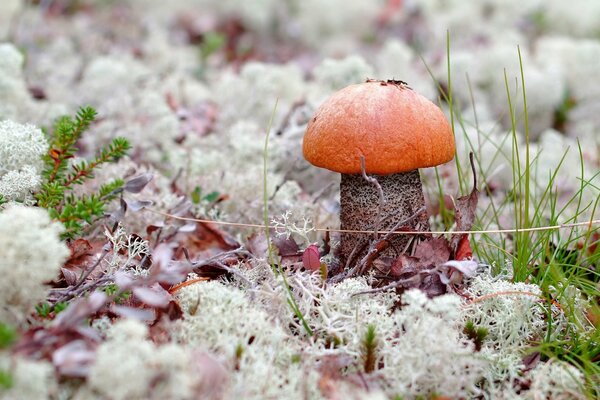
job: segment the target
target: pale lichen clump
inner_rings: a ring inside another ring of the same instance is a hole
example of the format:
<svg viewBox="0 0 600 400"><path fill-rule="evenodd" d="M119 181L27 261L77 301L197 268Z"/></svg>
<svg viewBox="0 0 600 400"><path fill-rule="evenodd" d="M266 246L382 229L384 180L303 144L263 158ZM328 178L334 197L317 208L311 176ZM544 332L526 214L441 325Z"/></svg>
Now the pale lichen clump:
<svg viewBox="0 0 600 400"><path fill-rule="evenodd" d="M89 396L95 395L101 398L120 400L129 399L159 399L163 398L182 399L193 399L195 386L199 384L200 377L193 374L190 352L183 347L175 344L156 345L147 339L148 329L145 324L132 320L121 320L113 325L108 331L108 340L99 347L96 354L96 359L90 371L89 378Z"/></svg>
<svg viewBox="0 0 600 400"><path fill-rule="evenodd" d="M204 137L194 137L186 139L186 147L180 148L169 155L176 167L186 171L185 181L189 192L199 187L203 195L216 192L225 197L217 204L200 202L192 206L192 210L199 216L206 216L217 220L240 221L251 223L257 223L263 220L263 199L264 183L262 179L265 131L255 120L240 120L216 135L208 135ZM282 167L291 168L289 160L283 149L292 146L292 139L286 136L276 136L272 130L267 151L268 164L266 192L269 198L270 213L275 216L291 210L298 215L312 215L318 207L290 176L286 175ZM280 168L270 166L277 164ZM229 154L226 158L222 154Z"/></svg>
<svg viewBox="0 0 600 400"><path fill-rule="evenodd" d="M0 119L9 119L19 122L23 122L34 121L39 124L44 123L49 123L55 118L67 112L61 104L49 103L45 101L34 101L27 86L26 77L23 71L23 67L25 60L24 54L14 45L10 43L0 43Z"/></svg>
<svg viewBox="0 0 600 400"><path fill-rule="evenodd" d="M341 59L325 58L314 70L314 76L316 85L321 91L325 91L324 95L328 95L332 92L352 84L361 83L370 78L374 78L374 69L363 57L356 55L351 55Z"/></svg>
<svg viewBox="0 0 600 400"><path fill-rule="evenodd" d="M25 83L22 70L24 61L24 56L15 46L9 43L2 43L0 46L0 119L4 119L8 118L13 119L31 106L28 92Z"/></svg>
<svg viewBox="0 0 600 400"><path fill-rule="evenodd" d="M464 316L474 322L475 326L488 329L489 333L486 339L487 346L497 351L512 352L524 347L529 341L539 337L545 326L544 316L545 312L540 303L541 288L537 285L518 282L514 283L483 274L474 277L467 291L474 298L486 297L481 301L468 303Z"/></svg>
<svg viewBox="0 0 600 400"><path fill-rule="evenodd" d="M94 59L85 67L78 90L86 95L83 100L96 107L103 118L90 128L90 134L84 139L92 148L117 136L126 136L136 143L141 159L160 165L171 150L177 146L174 140L180 134L178 117L167 103L167 98L162 92L161 81L143 64L129 57L102 56Z"/></svg>
<svg viewBox="0 0 600 400"><path fill-rule="evenodd" d="M311 337L306 336L302 326L285 307L285 291L273 281L267 283L268 275L261 275L260 289L255 291L256 298L269 309L269 315L277 315L284 326L293 326L296 333L300 333L309 344L304 352L314 360L321 360L325 357L332 356L348 359L348 374L363 370L363 346L366 328L370 325L374 326L378 345L375 364L384 366L371 373L367 379L390 396L424 396L442 392L454 398L480 393L476 385L484 374L488 364L474 352L473 345L462 337L462 324L459 298L452 294L429 300L425 294L417 290L409 291L402 296L403 308L394 310L397 295L391 291L372 294L359 294L371 288L366 277L347 279L337 284L324 286L319 274L295 273L288 278L298 306L313 333Z"/></svg>
<svg viewBox="0 0 600 400"><path fill-rule="evenodd" d="M300 69L294 64L279 65L256 62L248 62L242 68L238 75L229 71L224 73L216 83L212 90L215 100L220 107L219 120L219 125L224 130L241 120L252 121L265 130L269 123L277 102L276 117L273 122L274 129L280 125L283 117L294 102L300 100L304 93L304 85Z"/></svg>
<svg viewBox="0 0 600 400"><path fill-rule="evenodd" d="M422 291L411 289L403 295L402 300L405 304L401 310L394 313L391 317L395 328L390 331L381 331L383 336L381 353L382 361L385 366L379 373L383 376L388 387L388 393L411 397L430 396L441 393L452 398L469 397L479 394L478 384L488 367L487 362L476 353L472 344L465 340L462 334L461 311L461 299L454 295L446 295L430 299Z"/></svg>
<svg viewBox="0 0 600 400"><path fill-rule="evenodd" d="M32 205L34 201L32 194L35 190L39 189L42 179L41 175L43 167L42 156L48 151L48 143L41 130L30 124L22 125L9 120L0 121L0 195L7 201L17 201Z"/></svg>
<svg viewBox="0 0 600 400"><path fill-rule="evenodd" d="M360 41L365 39L372 35L371 27L384 5L383 0L357 0L350 2L342 0L330 0L326 1L316 0L297 1L296 7L297 11L293 22L297 24L300 40L323 54L349 54L356 50Z"/></svg>
<svg viewBox="0 0 600 400"><path fill-rule="evenodd" d="M0 398L10 400L15 399L50 399L57 392L58 386L54 374L54 367L49 363L45 361L35 361L5 354L0 354L0 372L9 373L11 378L11 384L9 388L0 387Z"/></svg>
<svg viewBox="0 0 600 400"><path fill-rule="evenodd" d="M14 204L9 206L0 213L0 253L3 257L0 261L0 315L0 320L12 323L22 323L35 305L45 299L47 288L44 283L55 278L69 253L67 246L58 238L63 229L60 223L52 222L46 210Z"/></svg>
<svg viewBox="0 0 600 400"><path fill-rule="evenodd" d="M537 366L528 374L531 380L531 385L529 390L525 393L524 398L534 400L542 398L559 399L581 399L585 398L583 391L584 379L583 374L574 366L564 362L558 361L548 361Z"/></svg>
<svg viewBox="0 0 600 400"><path fill-rule="evenodd" d="M433 101L438 97L438 94L425 65L414 50L406 43L395 38L386 40L374 59L374 64L378 78L383 79L403 80L407 82L409 86L427 98ZM455 58L455 54L453 53L451 63Z"/></svg>
<svg viewBox="0 0 600 400"><path fill-rule="evenodd" d="M174 334L178 341L186 345L205 348L215 353L221 363L225 365L230 374L230 384L227 388L227 398L237 398L241 397L250 399L277 398L284 393L291 398L298 396L306 388L312 387L311 392L315 390L316 371L307 370L301 361L302 347L296 338L286 333L275 316L264 311L258 303L254 303L239 289L216 282L201 282L178 290L177 298L184 312L184 319L175 330Z"/></svg>
<svg viewBox="0 0 600 400"><path fill-rule="evenodd" d="M465 322L472 321L475 327L486 329L487 333L481 349L481 356L489 360L489 367L486 372L485 387L489 393L498 393L506 389L506 383L520 378L523 367L524 350L528 347L530 342L542 338L546 324L545 319L545 312L540 303L541 290L538 285L522 283L513 283L499 278L495 278L486 273L476 276L472 281L466 292L473 298L481 300L471 302L466 305L462 316Z"/></svg>
<svg viewBox="0 0 600 400"><path fill-rule="evenodd" d="M395 300L395 296L388 292L381 293L374 296L355 295L362 291L369 290L370 286L365 278L352 278L331 286L324 290L318 290L318 281L314 281L311 290L304 289L303 303L316 336L313 352L317 354L341 354L350 355L358 359L360 355L360 346L364 335L363 328L370 324L375 325L378 332L390 332L393 328L393 322L390 318L389 314ZM317 301L317 306L311 306L310 301ZM299 282L295 285L300 286Z"/></svg>

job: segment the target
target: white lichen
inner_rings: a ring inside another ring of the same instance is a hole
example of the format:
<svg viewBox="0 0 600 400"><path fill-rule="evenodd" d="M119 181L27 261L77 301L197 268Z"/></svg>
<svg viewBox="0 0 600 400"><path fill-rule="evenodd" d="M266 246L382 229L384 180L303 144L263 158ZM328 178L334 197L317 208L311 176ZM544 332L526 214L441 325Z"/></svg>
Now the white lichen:
<svg viewBox="0 0 600 400"><path fill-rule="evenodd" d="M0 271L2 277L0 286L0 319L8 322L21 323L33 309L33 306L45 299L47 288L44 283L51 280L57 276L61 267L69 254L67 246L60 240L59 235L63 230L62 224L51 221L46 210L32 207L28 207L14 204L0 212Z"/></svg>
<svg viewBox="0 0 600 400"><path fill-rule="evenodd" d="M42 180L41 175L43 167L42 156L48 151L48 143L41 130L30 124L22 125L9 120L0 121L0 194L7 201L17 201L32 205L33 201L32 193L38 189Z"/></svg>

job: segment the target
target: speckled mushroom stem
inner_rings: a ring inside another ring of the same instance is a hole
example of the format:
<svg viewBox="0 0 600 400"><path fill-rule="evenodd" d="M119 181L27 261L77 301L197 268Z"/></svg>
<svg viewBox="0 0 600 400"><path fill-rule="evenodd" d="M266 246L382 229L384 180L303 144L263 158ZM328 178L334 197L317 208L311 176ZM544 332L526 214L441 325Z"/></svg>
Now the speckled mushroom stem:
<svg viewBox="0 0 600 400"><path fill-rule="evenodd" d="M387 175L373 175L379 183L383 191L385 203L379 215L382 221L378 230L389 230L400 221L411 217L417 211L425 206L423 191L418 170ZM342 230L372 230L378 214L379 200L379 194L378 189L361 175L342 174L340 186L341 206L340 218ZM348 258L356 247L364 249L353 256L352 265L366 254L369 242L373 238L373 234L342 233L341 242L338 253L342 266L346 264ZM411 236L403 235L393 235L390 245L380 256L396 258L405 251L406 246L409 242ZM418 226L419 230L428 231L429 226L427 213L423 213L406 225L413 229Z"/></svg>

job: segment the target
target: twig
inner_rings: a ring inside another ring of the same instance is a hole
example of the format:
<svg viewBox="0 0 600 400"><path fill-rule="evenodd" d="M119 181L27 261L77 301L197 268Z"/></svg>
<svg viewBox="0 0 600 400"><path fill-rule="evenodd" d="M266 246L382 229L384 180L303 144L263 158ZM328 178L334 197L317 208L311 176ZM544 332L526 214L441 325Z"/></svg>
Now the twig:
<svg viewBox="0 0 600 400"><path fill-rule="evenodd" d="M186 259L195 270L197 270L207 266L214 266L224 270L238 277L251 287L254 287L253 283L246 277L240 272L235 269L228 266L223 261L230 256L243 254L244 255L251 255L248 251L241 248L225 252L220 253L206 260L200 261L193 261L189 258L189 254L185 248L183 249L184 255Z"/></svg>
<svg viewBox="0 0 600 400"><path fill-rule="evenodd" d="M354 293L350 296L352 297L365 294L372 294L386 291L390 289L394 289L398 287L403 286L410 283L420 283L422 279L421 275L426 273L430 273L433 269L430 269L421 271L409 278L395 281L392 283L383 287L362 291Z"/></svg>
<svg viewBox="0 0 600 400"><path fill-rule="evenodd" d="M368 252L352 271L353 273L349 276L354 276L357 271L362 274L371 263L377 258L379 254L389 246L390 238L395 231L411 222L424 212L426 211L426 207L422 207L417 212L403 220L398 221L393 227L391 231L387 233L380 239L376 242L372 243Z"/></svg>
<svg viewBox="0 0 600 400"><path fill-rule="evenodd" d="M469 157L470 165L472 170L473 176L473 187L472 191L477 191L477 175L474 160L474 154L472 151L469 153Z"/></svg>
<svg viewBox="0 0 600 400"><path fill-rule="evenodd" d="M389 246L390 238L395 232L396 230L409 223L416 218L427 209L424 206L412 215L404 219L399 221L393 226L392 230L388 232L379 240L372 242L367 253L356 266L346 273L342 273L332 277L331 282L335 283L339 282L347 277L352 277L359 273L363 273L366 269L379 255L383 250ZM431 232L419 232L422 234Z"/></svg>
<svg viewBox="0 0 600 400"><path fill-rule="evenodd" d="M169 294L173 295L175 293L179 290L183 288L202 281L207 281L211 278L205 277L200 277L198 278L190 279L174 286L173 286L168 290Z"/></svg>
<svg viewBox="0 0 600 400"><path fill-rule="evenodd" d="M75 290L76 289L84 283L85 281L91 274L95 269L108 254L111 251L108 247L108 242L103 248L101 256L98 259L93 265L89 268L85 272L80 279L78 283L75 284L71 289L71 290Z"/></svg>
<svg viewBox="0 0 600 400"><path fill-rule="evenodd" d="M353 261L357 253L365 247L366 243L363 242L365 241L359 241L354 247L347 259L346 262L344 270L348 270L350 267L351 262Z"/></svg>
<svg viewBox="0 0 600 400"><path fill-rule="evenodd" d="M63 295L54 301L55 304L62 302L67 301L73 298L78 297L84 293L101 285L105 283L114 282L114 274L109 275L105 275L85 285L81 286L74 290L69 288Z"/></svg>
<svg viewBox="0 0 600 400"><path fill-rule="evenodd" d="M72 286L62 290L53 291L55 293L63 295L57 299L55 303L69 300L74 297L80 294L85 292L88 288L94 285L86 285L81 289L86 280L107 255L110 251L105 244L103 248L103 252L93 265L84 272L77 283ZM98 284L98 282L102 280L102 277L98 280L91 283L94 284Z"/></svg>
<svg viewBox="0 0 600 400"><path fill-rule="evenodd" d="M379 201L374 226L373 239L376 240L378 236L378 231L380 227L381 221L380 219L383 208L385 205L385 199L383 189L375 177L369 177L366 173L365 158L362 154L360 157L361 172L364 179L368 182L375 186L378 192L379 196Z"/></svg>

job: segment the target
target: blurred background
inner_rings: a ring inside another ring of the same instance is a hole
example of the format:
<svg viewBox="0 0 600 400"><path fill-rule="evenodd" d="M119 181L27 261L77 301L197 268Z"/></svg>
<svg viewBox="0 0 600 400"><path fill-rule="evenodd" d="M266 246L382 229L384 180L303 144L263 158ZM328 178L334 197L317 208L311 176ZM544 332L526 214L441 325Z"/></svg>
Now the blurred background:
<svg viewBox="0 0 600 400"><path fill-rule="evenodd" d="M468 190L467 152L475 151L481 183L490 197L507 194L515 187L513 171L525 161L514 154L529 140L535 189L541 194L552 180L566 203L587 180L586 201L596 199L600 118L600 2L592 0L486 0L466 2L459 0L226 0L122 1L62 0L33 1L3 0L0 4L0 36L6 42L0 46L0 117L47 126L54 118L87 103L97 108L102 118L92 127L89 149L118 135L126 135L136 147L130 169L153 168L169 179L181 172L182 184L188 194L200 186L205 191L236 196L236 202L223 201L214 218L261 219L256 193L260 194L263 138L276 102L269 182L276 212L290 209L315 215L315 197L332 200L320 204L327 210L335 212L335 191L327 184L337 177L307 165L302 158L300 144L308 118L327 96L344 86L370 79L400 79L441 106L454 121L459 172L454 164L441 168L443 191L454 196ZM177 196L162 195L165 209L173 205ZM424 179L434 179L433 172L427 171Z"/></svg>

